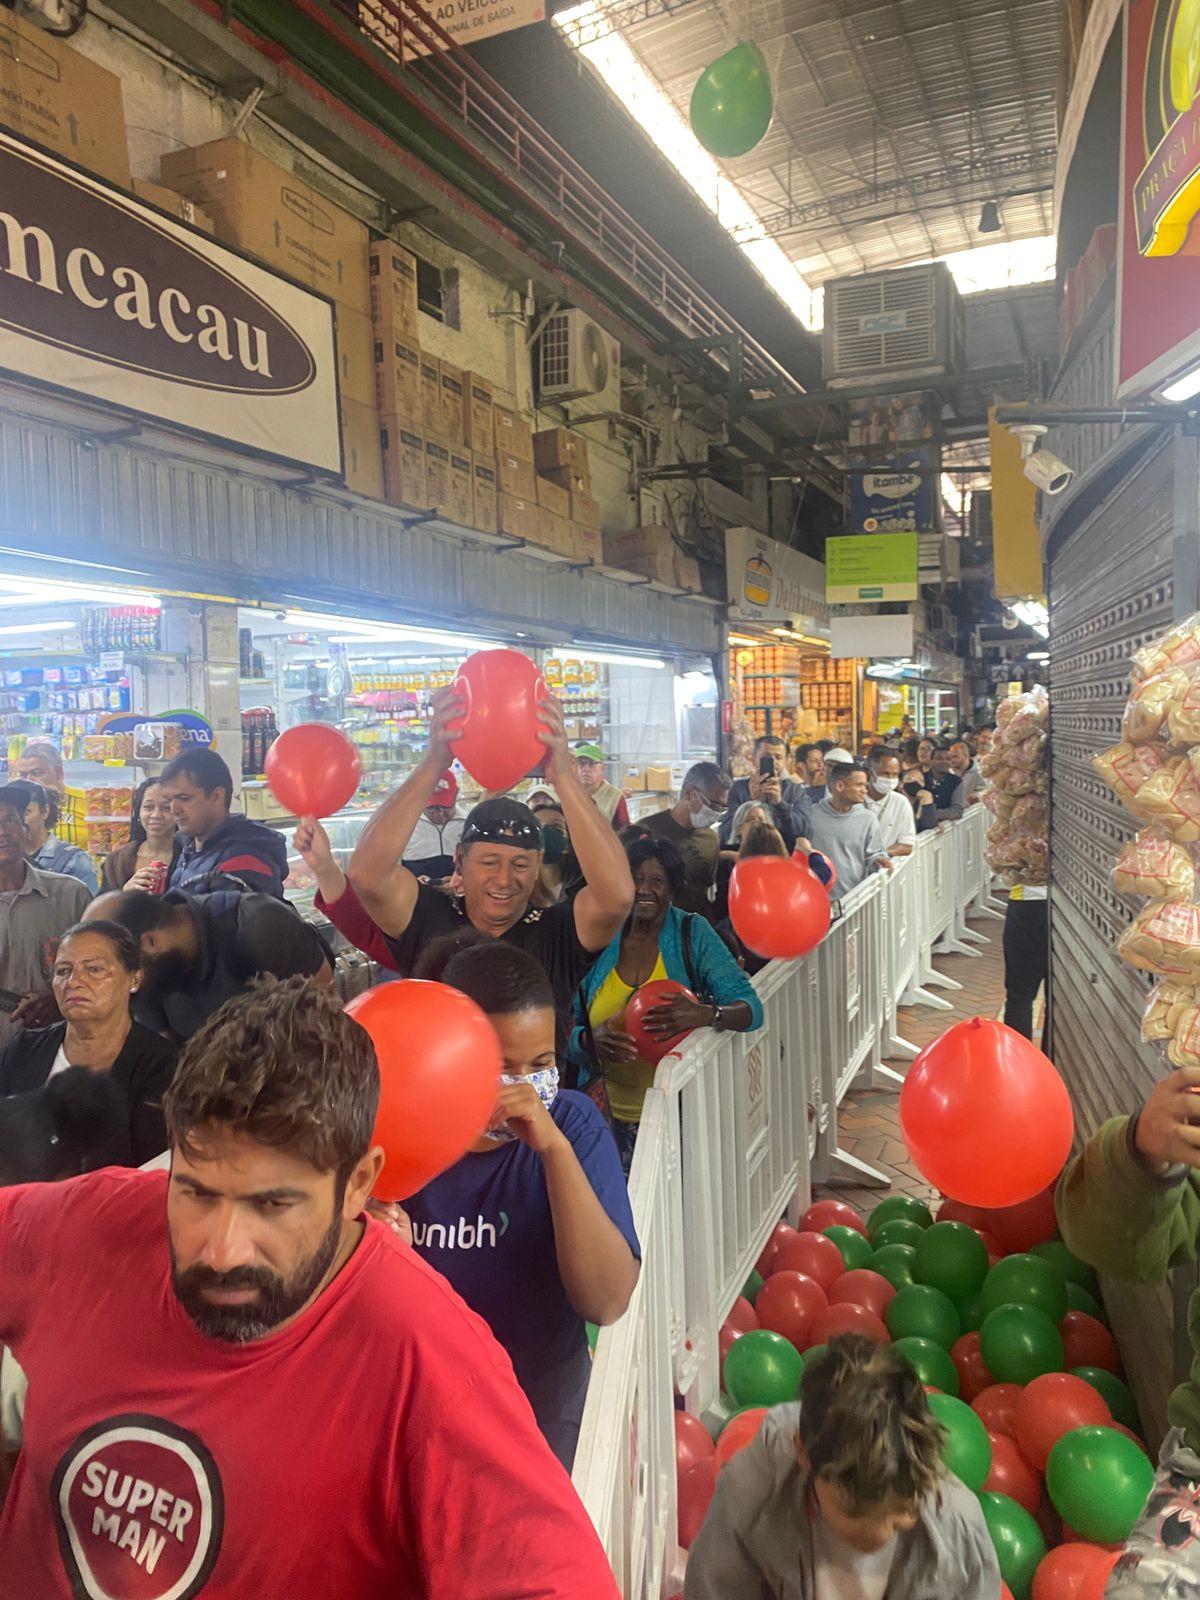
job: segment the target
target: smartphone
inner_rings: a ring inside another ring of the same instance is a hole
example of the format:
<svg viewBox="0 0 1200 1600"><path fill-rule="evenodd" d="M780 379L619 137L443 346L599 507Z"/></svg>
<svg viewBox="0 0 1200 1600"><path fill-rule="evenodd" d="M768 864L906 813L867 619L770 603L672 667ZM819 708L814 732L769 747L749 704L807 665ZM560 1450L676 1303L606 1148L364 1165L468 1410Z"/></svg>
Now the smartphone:
<svg viewBox="0 0 1200 1600"><path fill-rule="evenodd" d="M775 776L775 760L771 755L764 754L760 757L759 768L759 773L760 777L771 777Z"/></svg>

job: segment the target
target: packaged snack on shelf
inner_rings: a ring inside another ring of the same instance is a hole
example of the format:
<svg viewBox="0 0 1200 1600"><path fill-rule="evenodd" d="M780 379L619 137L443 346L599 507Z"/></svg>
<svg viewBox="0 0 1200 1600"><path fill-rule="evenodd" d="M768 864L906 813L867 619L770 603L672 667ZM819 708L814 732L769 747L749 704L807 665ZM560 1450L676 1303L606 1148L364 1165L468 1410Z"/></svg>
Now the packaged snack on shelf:
<svg viewBox="0 0 1200 1600"><path fill-rule="evenodd" d="M1200 786L1187 759L1178 757L1165 763L1140 788L1130 809L1140 818L1157 824L1183 845L1200 841Z"/></svg>
<svg viewBox="0 0 1200 1600"><path fill-rule="evenodd" d="M1141 1038L1148 1042L1164 1042L1174 1035L1179 1019L1188 1008L1196 1004L1197 997L1195 989L1164 978L1152 988L1143 1016L1141 1027Z"/></svg>
<svg viewBox="0 0 1200 1600"><path fill-rule="evenodd" d="M1126 704L1122 725L1123 738L1135 743L1143 743L1164 736L1171 711L1185 698L1193 678L1187 669L1177 668L1158 674L1135 685Z"/></svg>
<svg viewBox="0 0 1200 1600"><path fill-rule="evenodd" d="M1200 983L1200 907L1191 902L1151 902L1144 907L1117 941L1116 950L1121 959L1135 968L1191 984Z"/></svg>
<svg viewBox="0 0 1200 1600"><path fill-rule="evenodd" d="M1135 897L1168 901L1192 899L1195 891L1195 870L1189 854L1181 845L1156 828L1145 828L1124 845L1113 868L1113 884L1118 893Z"/></svg>
<svg viewBox="0 0 1200 1600"><path fill-rule="evenodd" d="M1135 681L1141 681L1176 667L1186 667L1200 662L1200 614L1194 614L1168 630L1156 640L1134 653L1131 664L1131 674Z"/></svg>
<svg viewBox="0 0 1200 1600"><path fill-rule="evenodd" d="M1141 815L1132 805L1142 786L1164 763L1164 752L1160 747L1153 745L1137 745L1124 741L1093 757L1092 764L1098 774L1123 804L1135 815Z"/></svg>

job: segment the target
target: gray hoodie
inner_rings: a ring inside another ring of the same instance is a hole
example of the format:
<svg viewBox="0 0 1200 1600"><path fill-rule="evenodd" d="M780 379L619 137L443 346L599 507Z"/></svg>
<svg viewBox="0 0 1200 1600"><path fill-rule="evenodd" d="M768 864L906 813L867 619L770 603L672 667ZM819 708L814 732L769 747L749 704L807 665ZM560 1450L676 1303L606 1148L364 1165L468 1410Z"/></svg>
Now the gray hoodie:
<svg viewBox="0 0 1200 1600"><path fill-rule="evenodd" d="M710 1511L689 1553L684 1600L816 1600L811 1523L803 1508L808 1478L796 1459L795 1442L801 1406L795 1403L773 1409L754 1440L722 1470ZM918 1524L899 1537L886 1600L997 1600L1000 1588L999 1567L978 1499L957 1479L947 1474L937 1495L924 1501Z"/></svg>

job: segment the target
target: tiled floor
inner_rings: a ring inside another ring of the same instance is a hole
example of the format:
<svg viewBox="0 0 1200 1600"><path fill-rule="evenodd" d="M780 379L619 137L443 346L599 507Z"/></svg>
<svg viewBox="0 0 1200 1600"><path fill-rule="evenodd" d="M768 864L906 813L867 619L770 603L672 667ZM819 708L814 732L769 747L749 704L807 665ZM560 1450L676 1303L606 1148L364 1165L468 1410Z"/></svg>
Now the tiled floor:
<svg viewBox="0 0 1200 1600"><path fill-rule="evenodd" d="M839 1112L839 1140L841 1148L884 1173L893 1181L890 1189L865 1187L846 1175L816 1188L815 1195L842 1198L865 1214L889 1194L909 1194L928 1201L937 1196L912 1165L901 1137L896 1089L850 1091ZM938 1038L952 1023L978 1015L997 1017L1003 1004L1002 923L990 919L971 923L974 929L989 938L977 957L934 957L937 969L963 985L962 991L936 990L954 1006L952 1011L908 1007L900 1012L899 1033L919 1048ZM909 1063L900 1059L889 1064L901 1073Z"/></svg>

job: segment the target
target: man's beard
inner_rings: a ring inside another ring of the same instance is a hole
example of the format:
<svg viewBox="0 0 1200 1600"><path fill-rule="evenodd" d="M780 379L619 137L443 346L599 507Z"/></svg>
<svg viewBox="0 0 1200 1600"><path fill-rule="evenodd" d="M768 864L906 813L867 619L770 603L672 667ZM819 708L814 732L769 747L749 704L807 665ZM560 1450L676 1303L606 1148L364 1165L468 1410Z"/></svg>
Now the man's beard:
<svg viewBox="0 0 1200 1600"><path fill-rule="evenodd" d="M142 982L140 992L147 997L157 996L186 986L192 974L192 963L180 953L172 951L165 954L144 959L142 965Z"/></svg>
<svg viewBox="0 0 1200 1600"><path fill-rule="evenodd" d="M222 1274L200 1263L180 1272L172 1248L172 1279L176 1297L199 1331L207 1337L240 1343L261 1339L299 1312L318 1287L335 1259L341 1239L340 1204L328 1229L314 1253L287 1279L264 1268L243 1267ZM258 1299L241 1304L221 1305L204 1299L203 1290L259 1290Z"/></svg>

